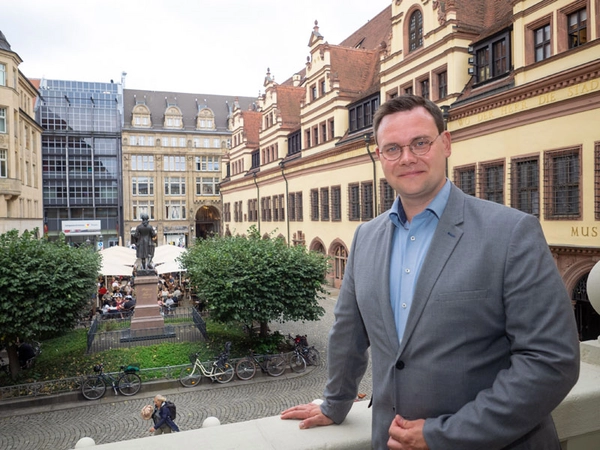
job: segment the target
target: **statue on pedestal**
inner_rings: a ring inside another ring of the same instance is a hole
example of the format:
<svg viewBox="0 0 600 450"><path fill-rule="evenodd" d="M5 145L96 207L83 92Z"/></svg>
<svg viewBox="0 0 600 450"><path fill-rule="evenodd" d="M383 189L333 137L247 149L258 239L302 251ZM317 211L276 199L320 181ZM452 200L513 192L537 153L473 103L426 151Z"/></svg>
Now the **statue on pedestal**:
<svg viewBox="0 0 600 450"><path fill-rule="evenodd" d="M132 235L132 241L136 246L136 271L137 275L152 275L156 273L152 260L154 255L155 242L157 239L157 234L153 227L150 224L148 214L141 214L142 223L136 227L135 231Z"/></svg>

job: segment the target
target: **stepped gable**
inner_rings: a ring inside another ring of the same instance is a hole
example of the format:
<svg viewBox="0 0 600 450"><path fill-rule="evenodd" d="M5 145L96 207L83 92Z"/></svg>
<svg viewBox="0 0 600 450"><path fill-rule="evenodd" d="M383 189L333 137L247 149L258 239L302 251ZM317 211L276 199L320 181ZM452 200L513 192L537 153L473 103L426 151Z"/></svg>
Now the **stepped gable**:
<svg viewBox="0 0 600 450"><path fill-rule="evenodd" d="M372 50L378 49L382 42L388 44L391 37L392 29L391 17L392 11L391 4L378 14L340 43L339 46L361 49Z"/></svg>

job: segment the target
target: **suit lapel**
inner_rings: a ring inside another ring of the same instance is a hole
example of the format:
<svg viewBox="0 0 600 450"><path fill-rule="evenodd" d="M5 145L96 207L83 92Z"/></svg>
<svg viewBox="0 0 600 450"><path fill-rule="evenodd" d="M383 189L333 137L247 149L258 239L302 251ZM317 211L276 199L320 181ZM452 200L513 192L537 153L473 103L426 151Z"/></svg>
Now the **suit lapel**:
<svg viewBox="0 0 600 450"><path fill-rule="evenodd" d="M432 290L448 260L462 236L463 230L458 226L463 222L464 204L464 193L452 185L451 192L445 209L433 237L415 287L412 304L407 322L405 331L399 351L399 355L408 343L428 301Z"/></svg>
<svg viewBox="0 0 600 450"><path fill-rule="evenodd" d="M397 350L398 346L398 340L396 326L390 298L390 263L393 241L394 225L390 220L386 220L384 224L380 241L377 251L383 256L384 266L381 275L382 284L379 287L380 293L376 296L380 301L379 310L381 311L386 335L392 348Z"/></svg>

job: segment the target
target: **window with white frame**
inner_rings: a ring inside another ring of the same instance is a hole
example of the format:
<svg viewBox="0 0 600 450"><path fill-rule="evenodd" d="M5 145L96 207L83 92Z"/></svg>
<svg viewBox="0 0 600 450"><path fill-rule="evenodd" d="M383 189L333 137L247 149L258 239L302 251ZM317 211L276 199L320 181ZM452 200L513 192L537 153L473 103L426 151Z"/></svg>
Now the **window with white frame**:
<svg viewBox="0 0 600 450"><path fill-rule="evenodd" d="M0 64L0 86L6 86L6 65L4 64Z"/></svg>
<svg viewBox="0 0 600 450"><path fill-rule="evenodd" d="M0 149L0 178L7 178L8 175L7 170L8 165L7 156L7 150L5 149Z"/></svg>
<svg viewBox="0 0 600 450"><path fill-rule="evenodd" d="M165 189L164 191L165 195L169 195L173 196L180 195L185 195L185 177L165 177L164 181L164 185Z"/></svg>
<svg viewBox="0 0 600 450"><path fill-rule="evenodd" d="M174 200L170 201L165 201L165 220L181 220L186 219L186 215L185 202L184 200Z"/></svg>
<svg viewBox="0 0 600 450"><path fill-rule="evenodd" d="M218 156L203 156L201 157L196 157L196 171L220 171L220 162Z"/></svg>
<svg viewBox="0 0 600 450"><path fill-rule="evenodd" d="M166 137L162 137L162 146L165 147L169 147L169 139Z"/></svg>
<svg viewBox="0 0 600 450"><path fill-rule="evenodd" d="M220 148L220 139L216 138L213 138L213 148Z"/></svg>
<svg viewBox="0 0 600 450"><path fill-rule="evenodd" d="M147 200L145 201L132 201L132 216L134 220L141 220L141 216L146 213L151 220L155 219L154 208L154 201Z"/></svg>
<svg viewBox="0 0 600 450"><path fill-rule="evenodd" d="M132 155L131 158L131 169L135 171L154 171L154 159L153 155Z"/></svg>
<svg viewBox="0 0 600 450"><path fill-rule="evenodd" d="M196 195L219 195L219 184L220 180L219 177L196 177Z"/></svg>
<svg viewBox="0 0 600 450"><path fill-rule="evenodd" d="M184 137L180 137L182 138L179 138L179 147L186 147L186 141Z"/></svg>
<svg viewBox="0 0 600 450"><path fill-rule="evenodd" d="M154 177L132 177L132 196L145 196L154 195Z"/></svg>
<svg viewBox="0 0 600 450"><path fill-rule="evenodd" d="M6 133L7 128L6 123L6 108L0 108L0 133Z"/></svg>
<svg viewBox="0 0 600 450"><path fill-rule="evenodd" d="M164 171L185 171L185 156L164 156L163 161L164 159Z"/></svg>

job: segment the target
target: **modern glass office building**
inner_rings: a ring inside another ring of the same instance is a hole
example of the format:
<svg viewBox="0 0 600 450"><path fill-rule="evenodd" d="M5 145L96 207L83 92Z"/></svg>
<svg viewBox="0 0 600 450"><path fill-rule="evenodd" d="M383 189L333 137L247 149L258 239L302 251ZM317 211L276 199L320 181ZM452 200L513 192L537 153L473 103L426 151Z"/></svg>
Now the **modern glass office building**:
<svg viewBox="0 0 600 450"><path fill-rule="evenodd" d="M121 134L122 120L122 84L113 82L107 83L41 79L36 115L38 123L43 126L42 145L44 226L50 240L63 231L74 245L89 241L99 248L116 245L122 232Z"/></svg>

